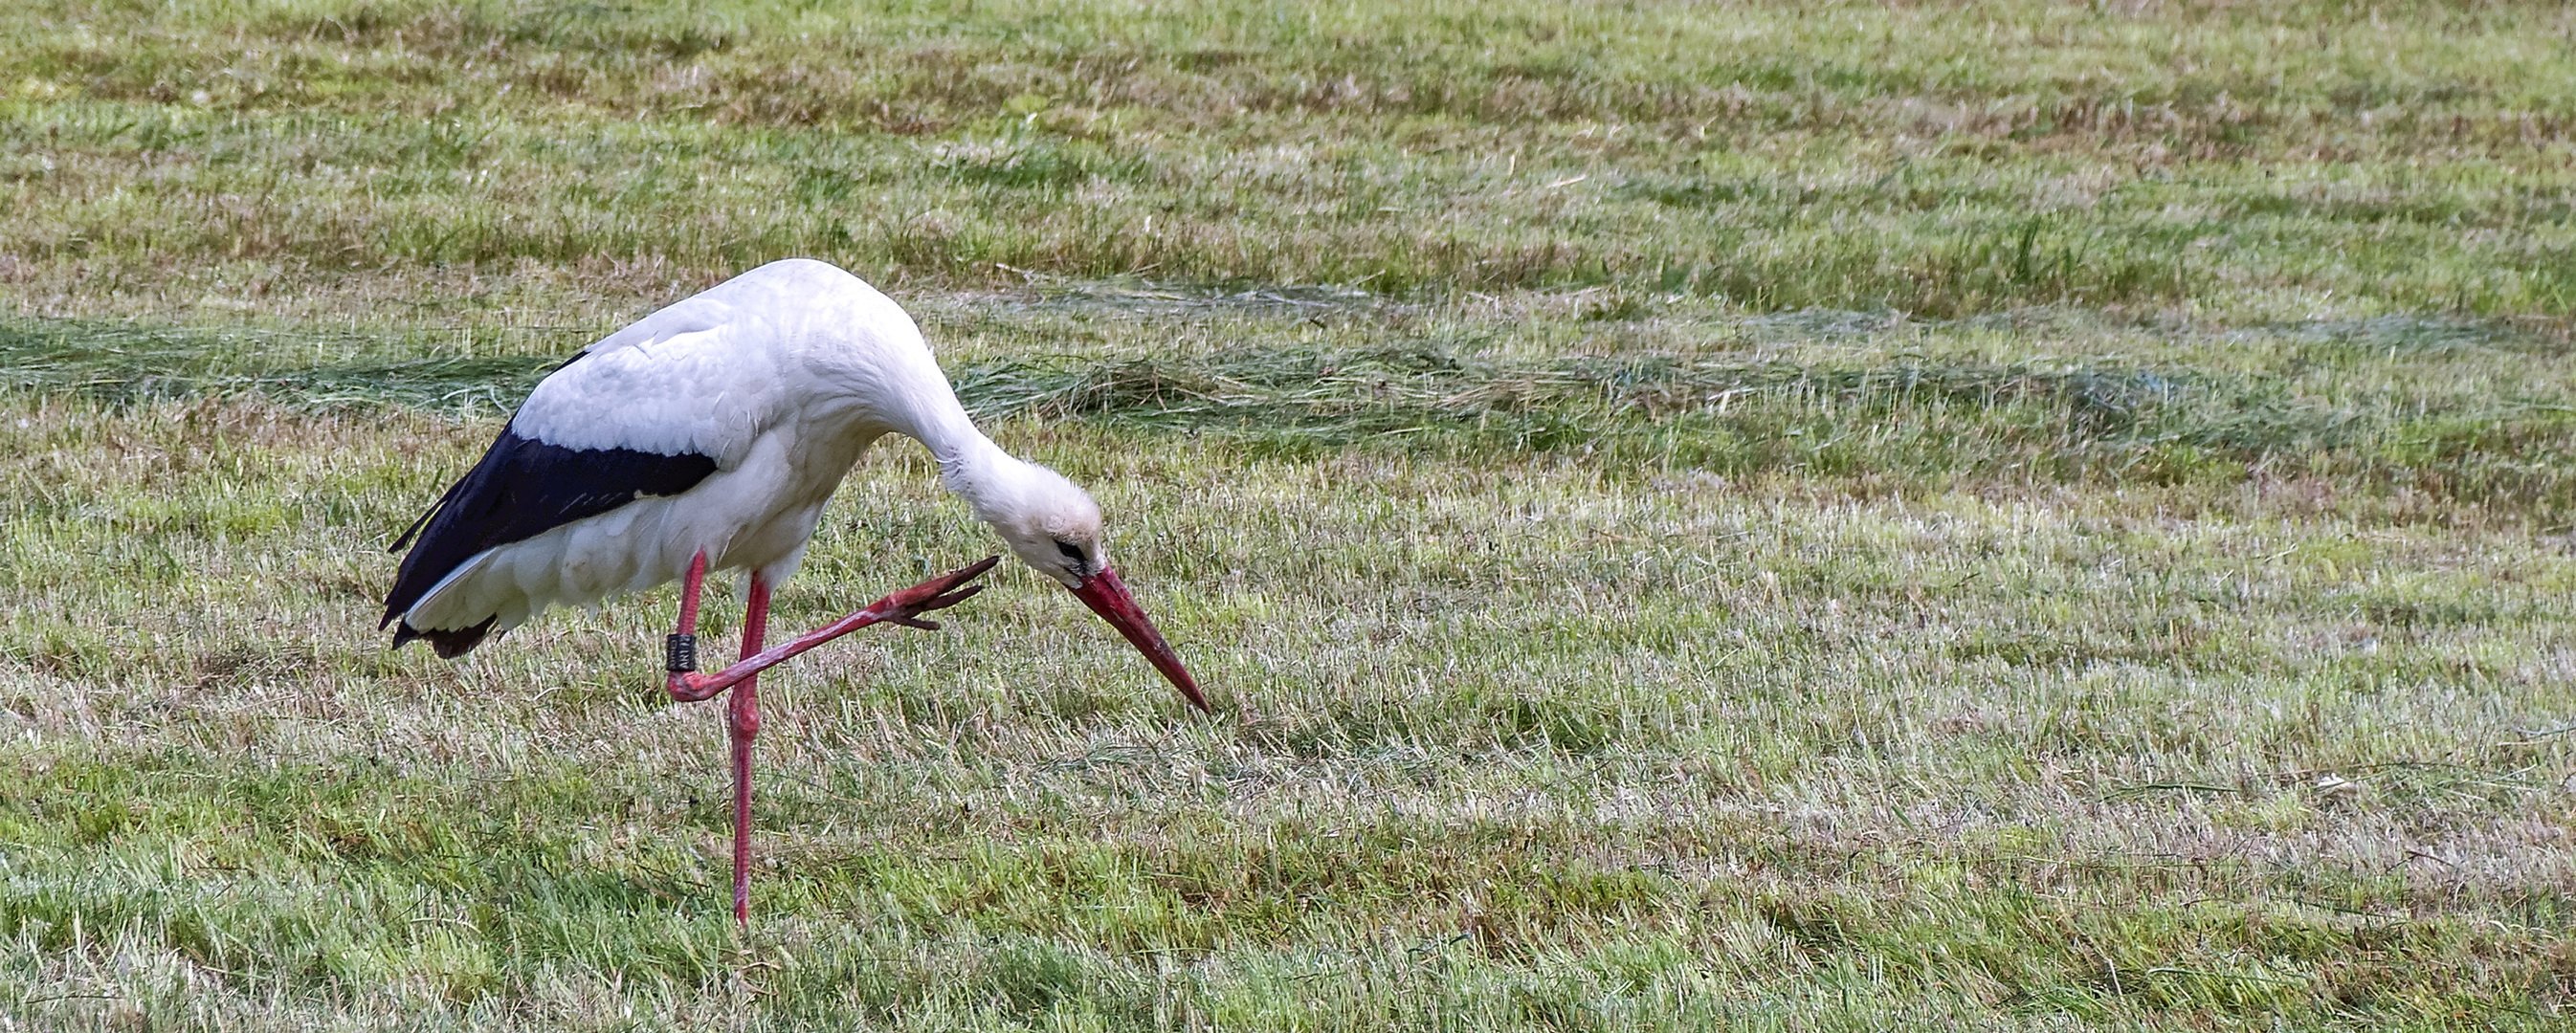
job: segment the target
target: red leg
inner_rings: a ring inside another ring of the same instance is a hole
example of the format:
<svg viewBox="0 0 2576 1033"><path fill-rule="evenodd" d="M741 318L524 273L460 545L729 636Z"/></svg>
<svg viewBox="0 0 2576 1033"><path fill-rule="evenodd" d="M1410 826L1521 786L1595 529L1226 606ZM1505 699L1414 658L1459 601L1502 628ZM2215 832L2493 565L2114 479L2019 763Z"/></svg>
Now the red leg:
<svg viewBox="0 0 2576 1033"><path fill-rule="evenodd" d="M996 556L892 594L848 617L775 648L764 649L771 588L758 574L753 575L745 614L740 661L713 675L694 672L695 627L708 560L703 551L694 556L683 582L680 618L669 649L666 691L675 701L702 701L731 688L739 688L730 701L728 715L734 778L734 909L739 925L748 926L748 872L750 849L751 751L759 727L755 682L759 672L838 637L876 623L890 623L936 631L939 624L919 618L921 614L953 606L980 591L983 586L966 584L996 565Z"/></svg>
<svg viewBox="0 0 2576 1033"><path fill-rule="evenodd" d="M953 606L980 591L983 586L966 584L998 563L998 556L990 558L892 594L843 619L778 646L759 651L714 674L675 672L669 674L665 689L674 701L691 702L708 699L768 668L846 634L879 622L937 631L938 623L920 619L920 614ZM691 615L684 596L684 619Z"/></svg>
<svg viewBox="0 0 2576 1033"><path fill-rule="evenodd" d="M739 924L748 929L748 869L750 853L751 752L759 725L755 671L742 679L735 687L729 707L733 770L735 779L733 879L734 909ZM742 635L741 654L746 660L760 653L764 641L771 588L756 572L751 579Z"/></svg>
<svg viewBox="0 0 2576 1033"><path fill-rule="evenodd" d="M680 613L677 634L694 635L704 579L707 569L707 556L702 549L695 554L684 578Z"/></svg>
<svg viewBox="0 0 2576 1033"><path fill-rule="evenodd" d="M680 614L675 632L668 647L670 671L666 681L666 691L676 702L695 702L710 698L721 688L701 690L692 680L699 677L692 672L695 666L695 632L708 560L702 549L694 556L683 580Z"/></svg>

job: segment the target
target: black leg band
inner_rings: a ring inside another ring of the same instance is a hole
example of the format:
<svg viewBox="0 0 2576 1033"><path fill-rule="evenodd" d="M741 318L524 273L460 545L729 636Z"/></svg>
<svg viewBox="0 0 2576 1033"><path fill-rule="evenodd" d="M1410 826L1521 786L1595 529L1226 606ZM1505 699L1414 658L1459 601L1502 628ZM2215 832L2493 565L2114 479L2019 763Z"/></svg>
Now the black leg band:
<svg viewBox="0 0 2576 1033"><path fill-rule="evenodd" d="M697 671L697 644L694 634L673 634L666 637L666 670L670 673L691 673Z"/></svg>

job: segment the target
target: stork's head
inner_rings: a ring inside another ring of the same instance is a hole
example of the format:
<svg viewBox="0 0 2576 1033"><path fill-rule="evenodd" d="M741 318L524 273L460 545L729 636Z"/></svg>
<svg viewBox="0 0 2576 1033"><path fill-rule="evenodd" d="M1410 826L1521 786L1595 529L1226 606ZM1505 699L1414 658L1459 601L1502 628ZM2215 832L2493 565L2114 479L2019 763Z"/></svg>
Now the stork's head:
<svg viewBox="0 0 2576 1033"><path fill-rule="evenodd" d="M1204 712L1210 709L1194 680L1110 565L1103 538L1100 509L1088 493L1049 468L998 455L972 469L952 467L948 474L949 485L969 502L980 519L992 526L1019 559L1067 588L1090 609L1112 625L1190 700Z"/></svg>

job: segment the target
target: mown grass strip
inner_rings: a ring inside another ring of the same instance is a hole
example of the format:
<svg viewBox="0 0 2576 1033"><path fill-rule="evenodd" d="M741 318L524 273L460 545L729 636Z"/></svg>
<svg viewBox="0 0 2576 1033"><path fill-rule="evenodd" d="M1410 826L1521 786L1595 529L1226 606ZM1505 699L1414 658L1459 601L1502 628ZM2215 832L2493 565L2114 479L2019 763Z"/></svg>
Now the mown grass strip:
<svg viewBox="0 0 2576 1033"><path fill-rule="evenodd" d="M1350 350L1260 347L1190 357L1109 359L1059 355L963 363L951 371L960 400L978 416L1087 420L1176 431L1236 432L1340 446L1378 436L1443 431L1543 450L1675 421L1753 413L1769 418L1945 409L2032 410L2073 441L2173 442L2246 451L2310 445L2331 439L2347 417L2288 400L2277 387L2190 370L2092 362L1984 362L1909 355L1839 365L1758 359L1577 355L1534 361L1497 361L1423 344ZM281 362L277 334L196 332L35 323L0 327L0 386L25 391L75 394L113 404L257 393L294 406L324 409L392 405L463 414L509 408L561 360L553 356L396 356L401 351L360 335L312 336L312 352L338 355L309 363Z"/></svg>
<svg viewBox="0 0 2576 1033"><path fill-rule="evenodd" d="M2004 359L1961 350L1876 350L1792 359L1766 353L1581 355L1497 358L1431 336L1396 345L1331 347L1275 342L1168 356L1040 355L953 360L949 369L962 402L984 420L1077 421L1131 431L1220 436L1272 454L1390 448L1428 455L1557 453L1629 469L1879 477L1919 483L1965 475L2019 481L2233 481L2260 474L2325 476L2355 490L2402 489L2445 504L2484 504L2551 520L2576 505L2575 409L2539 399L2415 391L2402 384L2329 396L2302 389L2290 369L2283 374L2111 356ZM68 395L117 406L190 398L254 395L308 411L402 407L471 417L505 412L588 335L574 328L536 330L565 340L437 355L422 336L209 331L53 322L0 323L0 390ZM2320 342L2353 336L2325 327Z"/></svg>

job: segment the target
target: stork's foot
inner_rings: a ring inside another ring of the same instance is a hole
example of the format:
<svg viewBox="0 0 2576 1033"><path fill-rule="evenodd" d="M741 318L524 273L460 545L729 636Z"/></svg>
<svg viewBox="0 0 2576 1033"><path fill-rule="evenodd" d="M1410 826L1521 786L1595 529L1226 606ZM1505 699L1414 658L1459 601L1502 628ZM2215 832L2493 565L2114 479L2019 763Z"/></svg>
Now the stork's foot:
<svg viewBox="0 0 2576 1033"><path fill-rule="evenodd" d="M713 675L674 670L669 673L665 689L671 698L682 703L706 700L769 667L846 634L876 623L891 623L927 630L939 630L938 622L922 619L920 615L957 605L981 591L984 585L968 583L991 569L1000 559L994 556L886 596L870 606L829 625L775 647L758 652ZM679 666L676 655L667 666Z"/></svg>
<svg viewBox="0 0 2576 1033"><path fill-rule="evenodd" d="M952 607L980 592L985 585L968 583L992 568L999 561L999 556L992 556L976 563L884 597L861 613L880 613L879 620L904 626L933 631L941 629L939 622L919 619L920 614Z"/></svg>

